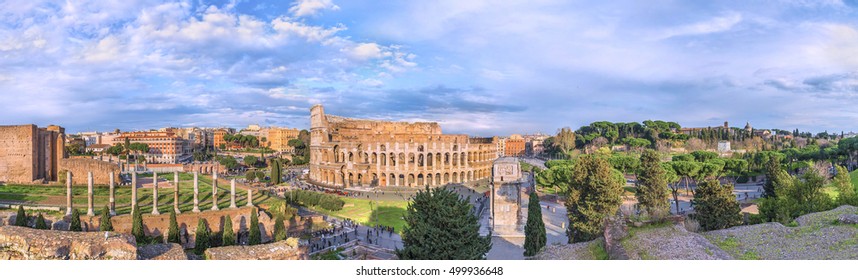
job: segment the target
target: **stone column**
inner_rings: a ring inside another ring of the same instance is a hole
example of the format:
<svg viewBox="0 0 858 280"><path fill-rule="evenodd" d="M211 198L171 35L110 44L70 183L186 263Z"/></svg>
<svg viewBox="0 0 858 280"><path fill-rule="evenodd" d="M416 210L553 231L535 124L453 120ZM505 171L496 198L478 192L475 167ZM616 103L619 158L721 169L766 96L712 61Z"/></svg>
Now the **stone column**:
<svg viewBox="0 0 858 280"><path fill-rule="evenodd" d="M66 215L71 215L73 206L72 201L72 179L73 173L72 175L71 171L67 171L67 178L66 182L67 186L67 208Z"/></svg>
<svg viewBox="0 0 858 280"><path fill-rule="evenodd" d="M252 200L253 196L252 195L252 191L253 190L249 189L247 191L247 202L246 206L252 207L254 206Z"/></svg>
<svg viewBox="0 0 858 280"><path fill-rule="evenodd" d="M179 175L178 171L174 171L174 212L177 214L181 213L179 209Z"/></svg>
<svg viewBox="0 0 858 280"><path fill-rule="evenodd" d="M110 176L109 181L109 215L114 216L116 215L115 208L115 183L114 176L115 176L114 172L110 172L109 175Z"/></svg>
<svg viewBox="0 0 858 280"><path fill-rule="evenodd" d="M87 215L90 216L94 216L93 205L93 176L92 172L88 172L87 178L88 186L88 192Z"/></svg>
<svg viewBox="0 0 858 280"><path fill-rule="evenodd" d="M158 177L157 172L153 172L153 209L151 213L153 215L160 215L160 213L158 210Z"/></svg>
<svg viewBox="0 0 858 280"><path fill-rule="evenodd" d="M231 182L231 191L230 196L231 194L230 201L230 208L237 208L235 201L236 197L235 188L235 179L232 179Z"/></svg>
<svg viewBox="0 0 858 280"><path fill-rule="evenodd" d="M137 186L136 188L137 182L137 171L135 170L131 172L132 178L131 186L132 190L131 207L131 209L132 215L133 213L135 208L136 208L138 200L137 199Z"/></svg>
<svg viewBox="0 0 858 280"><path fill-rule="evenodd" d="M219 210L217 203L217 180L218 176L216 171L215 170L213 174L212 187L212 199L213 205L211 209L211 210L215 211Z"/></svg>
<svg viewBox="0 0 858 280"><path fill-rule="evenodd" d="M193 196L194 203L192 212L196 213L200 212L199 205L199 189L198 172L195 171L194 174L193 191L194 189L194 198Z"/></svg>

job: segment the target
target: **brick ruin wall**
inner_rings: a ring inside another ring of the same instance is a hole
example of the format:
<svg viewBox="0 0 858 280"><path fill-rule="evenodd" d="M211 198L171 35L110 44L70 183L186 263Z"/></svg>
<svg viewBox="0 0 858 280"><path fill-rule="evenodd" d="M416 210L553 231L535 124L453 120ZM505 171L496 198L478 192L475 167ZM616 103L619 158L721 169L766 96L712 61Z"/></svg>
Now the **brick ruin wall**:
<svg viewBox="0 0 858 280"><path fill-rule="evenodd" d="M34 170L36 165L35 161L36 141L33 139L37 132L37 127L30 125L23 126L0 126L0 182L27 183L31 183L35 178Z"/></svg>
<svg viewBox="0 0 858 280"><path fill-rule="evenodd" d="M109 185L110 172L114 172L114 179L117 185L120 182L119 179L120 170L117 164L94 159L74 158L60 159L59 169L61 174L58 176L61 178L65 178L65 171L71 171L72 173L73 184L78 185L83 185L87 184L87 176L88 172L92 172L95 185ZM59 183L65 183L65 181Z"/></svg>

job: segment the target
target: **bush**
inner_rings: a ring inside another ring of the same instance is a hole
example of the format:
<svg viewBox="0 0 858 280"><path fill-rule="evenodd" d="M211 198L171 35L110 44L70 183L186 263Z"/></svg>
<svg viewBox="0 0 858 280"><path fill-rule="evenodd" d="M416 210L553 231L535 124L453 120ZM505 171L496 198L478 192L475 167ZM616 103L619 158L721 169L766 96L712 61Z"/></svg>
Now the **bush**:
<svg viewBox="0 0 858 280"><path fill-rule="evenodd" d="M168 237L167 242L172 243L181 243L179 233L179 228L177 222L176 213L171 211L170 218L168 232Z"/></svg>
<svg viewBox="0 0 858 280"><path fill-rule="evenodd" d="M43 216L41 213L39 213L35 223L35 229L40 229L44 230L49 229Z"/></svg>
<svg viewBox="0 0 858 280"><path fill-rule="evenodd" d="M81 223L80 218L80 213L77 209L73 209L71 217L71 220L69 230L78 232L82 231Z"/></svg>
<svg viewBox="0 0 858 280"><path fill-rule="evenodd" d="M222 246L230 246L235 245L235 233L233 229L231 218L228 214L224 219L225 219L224 224L224 228L222 236Z"/></svg>
<svg viewBox="0 0 858 280"><path fill-rule="evenodd" d="M19 205L19 209L18 207L15 223L15 226L27 227L28 222L27 221L28 219L22 205Z"/></svg>
<svg viewBox="0 0 858 280"><path fill-rule="evenodd" d="M256 245L261 244L261 234L259 229L258 216L258 210L254 207L252 210L251 215L250 222L248 226L249 228L249 238L248 245Z"/></svg>
<svg viewBox="0 0 858 280"><path fill-rule="evenodd" d="M330 211L340 211L346 203L342 199L334 195L324 194L310 191L294 190L285 194L286 199L293 203L301 204L307 207L313 207L317 206Z"/></svg>
<svg viewBox="0 0 858 280"><path fill-rule="evenodd" d="M131 233L135 238L138 243L145 243L145 236L141 210L139 210L139 205L135 205L132 215L132 229Z"/></svg>
<svg viewBox="0 0 858 280"><path fill-rule="evenodd" d="M114 228L113 228L108 206L105 206L102 210L100 221L100 231L114 231Z"/></svg>
<svg viewBox="0 0 858 280"><path fill-rule="evenodd" d="M738 183L748 183L749 181L749 177L747 176L741 175L743 176L739 176L736 181Z"/></svg>
<svg viewBox="0 0 858 280"><path fill-rule="evenodd" d="M204 251L210 247L210 232L204 219L198 218L198 224L196 230L195 236L195 240L194 253L198 255L202 255Z"/></svg>
<svg viewBox="0 0 858 280"><path fill-rule="evenodd" d="M287 237L287 232L284 223L283 217L278 217L275 219L274 232L274 241L278 241L285 240Z"/></svg>

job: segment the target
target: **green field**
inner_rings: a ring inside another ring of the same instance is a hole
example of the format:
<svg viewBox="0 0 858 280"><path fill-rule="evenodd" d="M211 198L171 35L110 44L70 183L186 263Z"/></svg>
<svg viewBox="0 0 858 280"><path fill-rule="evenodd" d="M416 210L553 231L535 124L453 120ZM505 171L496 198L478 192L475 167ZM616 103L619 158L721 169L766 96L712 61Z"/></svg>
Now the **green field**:
<svg viewBox="0 0 858 280"><path fill-rule="evenodd" d="M380 225L387 226L392 226L396 231L401 233L405 226L405 221L401 218L405 215L408 202L403 200L393 201L384 200L382 201L375 201L367 199L349 198L342 198L345 202L343 209L339 211L330 211L319 208L310 208L313 210L326 215L342 218L347 218L368 226Z"/></svg>
<svg viewBox="0 0 858 280"><path fill-rule="evenodd" d="M836 199L840 195L839 194L838 190L834 187L829 185L824 190L825 193L829 194L832 198L832 199ZM858 170L857 170L850 172L850 176L851 180L852 183L855 188L858 188Z"/></svg>
<svg viewBox="0 0 858 280"><path fill-rule="evenodd" d="M2 185L0 189L0 200L65 208L66 202L66 187L58 185L45 186L41 185L34 186L22 185ZM181 211L191 211L193 207L193 175L189 173L180 173L180 194L179 199ZM116 210L118 214L127 214L131 212L131 186L116 186L115 191ZM203 210L210 209L212 205L211 177L199 176L199 207ZM158 201L159 212L166 213L173 209L173 188L159 188ZM95 186L93 190L94 207L97 213L109 202L109 186ZM74 208L78 209L85 213L87 201L87 186L73 186L72 191ZM152 208L153 190L149 188L141 188L137 190L139 208L145 213L151 212ZM229 198L230 186L221 180L218 189L218 207L223 208L229 207L230 203ZM236 204L242 206L246 204L246 190L236 189ZM264 204L271 198L255 191L253 199L255 205ZM173 175L169 174L158 178L173 180ZM152 176L140 176L140 178L150 177Z"/></svg>

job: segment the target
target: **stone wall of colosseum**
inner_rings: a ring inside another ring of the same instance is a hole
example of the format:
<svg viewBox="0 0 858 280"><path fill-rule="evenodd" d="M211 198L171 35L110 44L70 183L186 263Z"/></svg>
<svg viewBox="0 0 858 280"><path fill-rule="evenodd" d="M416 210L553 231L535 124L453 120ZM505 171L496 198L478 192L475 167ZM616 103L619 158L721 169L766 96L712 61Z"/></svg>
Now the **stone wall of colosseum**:
<svg viewBox="0 0 858 280"><path fill-rule="evenodd" d="M466 135L443 135L438 123L413 123L358 120L325 115L322 106L314 106L311 110L311 143L310 178L315 183L334 187L367 186L436 186L452 183L461 183L490 178L492 162L497 158L495 139L489 138L470 138Z"/></svg>
<svg viewBox="0 0 858 280"><path fill-rule="evenodd" d="M105 185L109 184L110 172L114 172L114 179L118 185L119 179L120 169L116 163L111 163L94 159L80 158L69 158L60 160L59 169L64 176L65 171L71 171L74 185L83 185L87 184L87 175L89 171L93 173L94 184L99 185Z"/></svg>

